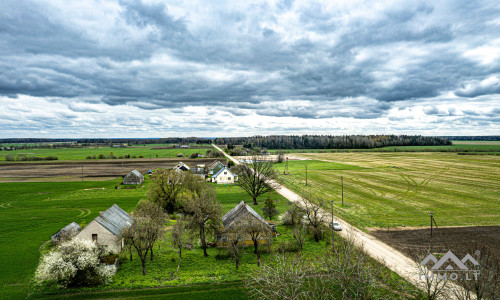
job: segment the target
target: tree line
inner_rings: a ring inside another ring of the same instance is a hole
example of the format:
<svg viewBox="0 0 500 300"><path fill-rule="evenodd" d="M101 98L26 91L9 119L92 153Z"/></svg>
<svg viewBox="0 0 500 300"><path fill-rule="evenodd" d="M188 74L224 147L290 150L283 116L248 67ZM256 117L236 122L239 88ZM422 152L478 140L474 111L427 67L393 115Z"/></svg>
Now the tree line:
<svg viewBox="0 0 500 300"><path fill-rule="evenodd" d="M300 136L288 135L274 135L270 136L237 137L233 138L218 138L213 141L217 144L237 144L251 149L255 147L270 149L368 149L391 146L430 146L451 145L451 141L442 137L431 137L412 135L345 135L341 136L325 135L304 135Z"/></svg>

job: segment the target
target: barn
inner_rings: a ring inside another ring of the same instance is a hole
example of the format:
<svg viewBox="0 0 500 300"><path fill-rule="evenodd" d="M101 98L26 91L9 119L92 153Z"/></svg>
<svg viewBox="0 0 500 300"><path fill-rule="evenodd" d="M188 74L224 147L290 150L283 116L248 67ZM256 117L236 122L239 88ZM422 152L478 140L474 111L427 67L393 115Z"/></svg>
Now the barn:
<svg viewBox="0 0 500 300"><path fill-rule="evenodd" d="M92 241L104 247L105 250L112 253L119 253L123 246L123 239L120 238L120 234L123 229L127 228L133 224L133 218L116 204L103 212L86 226L83 229L76 237L82 239Z"/></svg>
<svg viewBox="0 0 500 300"><path fill-rule="evenodd" d="M227 247L232 239L234 239L236 234L244 227L258 225L254 226L263 230L259 244L266 244L271 242L271 236L276 235L276 227L274 223L269 224L265 219L243 201L241 202L224 215L222 219L223 227L216 232L215 238L216 246L219 247ZM254 245L249 234L243 234L239 233L240 236L238 240L242 241L242 245L247 246Z"/></svg>
<svg viewBox="0 0 500 300"><path fill-rule="evenodd" d="M143 183L144 181L144 177L139 171L135 170L134 170L129 173L123 178L123 184L126 185L139 185Z"/></svg>

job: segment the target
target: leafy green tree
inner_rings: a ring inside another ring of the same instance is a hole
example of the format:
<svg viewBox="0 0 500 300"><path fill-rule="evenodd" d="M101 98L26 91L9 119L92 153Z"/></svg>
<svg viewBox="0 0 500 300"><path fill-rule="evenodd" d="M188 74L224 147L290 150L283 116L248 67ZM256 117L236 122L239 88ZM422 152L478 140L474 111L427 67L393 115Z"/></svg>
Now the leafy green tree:
<svg viewBox="0 0 500 300"><path fill-rule="evenodd" d="M274 202L274 200L269 197L267 197L267 199L265 201L263 209L262 209L264 216L270 220L274 219L272 218L278 215L279 213Z"/></svg>
<svg viewBox="0 0 500 300"><path fill-rule="evenodd" d="M170 214L173 213L180 208L181 204L178 197L182 190L185 177L185 173L174 171L175 170L158 169L155 173L148 188L147 195L148 200L157 204L164 208L165 211Z"/></svg>

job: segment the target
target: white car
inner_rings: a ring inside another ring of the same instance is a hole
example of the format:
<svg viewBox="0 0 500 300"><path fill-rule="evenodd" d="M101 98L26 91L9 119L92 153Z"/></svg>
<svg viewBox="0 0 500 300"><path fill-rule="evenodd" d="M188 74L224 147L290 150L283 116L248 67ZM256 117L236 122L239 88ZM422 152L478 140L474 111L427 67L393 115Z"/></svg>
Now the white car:
<svg viewBox="0 0 500 300"><path fill-rule="evenodd" d="M342 227L340 223L336 222L330 222L330 228L333 228L334 231L342 231Z"/></svg>

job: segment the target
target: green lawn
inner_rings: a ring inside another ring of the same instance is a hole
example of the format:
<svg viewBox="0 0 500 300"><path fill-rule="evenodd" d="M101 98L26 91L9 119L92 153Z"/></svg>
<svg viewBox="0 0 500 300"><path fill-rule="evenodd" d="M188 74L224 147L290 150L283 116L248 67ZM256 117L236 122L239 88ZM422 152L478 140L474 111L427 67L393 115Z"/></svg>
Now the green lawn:
<svg viewBox="0 0 500 300"><path fill-rule="evenodd" d="M334 153L316 154L297 154L312 160L298 161L289 161L289 175L281 175L281 179L288 186L297 191L305 189L305 165L308 165L308 187L324 196L325 202L321 204L326 208L331 209L330 200L334 201L335 214L360 227L415 226L427 226L429 221L429 212L434 212L438 226L445 226L500 225L500 157L488 155L482 156L457 155L456 153ZM345 205L341 206L341 175L344 179L344 195ZM282 174L286 163L275 164L275 168Z"/></svg>
<svg viewBox="0 0 500 300"><path fill-rule="evenodd" d="M116 190L114 181L102 182L56 182L34 183L0 183L0 258L0 299L16 299L23 298L28 294L29 282L38 263L40 253L39 249L57 230L71 222L87 223L97 216L99 211L103 211L115 203L127 211L131 211L139 200L144 198L146 188ZM196 242L194 249L184 251L180 272L176 275L177 255L165 241L161 241L155 249L155 260L147 262L147 275L143 277L137 256L133 261L126 260L126 255L122 255L121 266L110 285L76 290L53 290L48 293L34 292L35 297L63 298L68 297L80 299L97 298L119 298L204 299L246 299L246 295L241 280L250 272L258 268L256 257L250 248L245 249L240 262L240 268L236 270L233 260L226 256L224 249L208 248L209 257L204 257L202 250ZM246 201L261 214L265 196L261 197L259 206L254 207L251 198L237 186L215 185L218 199L222 204L225 213L242 200ZM397 275L384 268L382 293L394 296L394 291L402 282ZM316 244L312 239L308 239L305 245L304 254L311 259L329 248L327 240ZM273 250L293 241L290 228L278 225L278 231L281 235L274 239ZM276 200L277 208L281 214L290 207L288 202L278 194L272 193L268 195ZM270 263L273 254L263 253L262 263Z"/></svg>
<svg viewBox="0 0 500 300"><path fill-rule="evenodd" d="M177 157L177 153L183 153L185 157L195 153L202 153L204 156L207 150L212 148L208 146L206 148L200 149L191 148L187 149L153 149L159 147L164 147L169 145L148 145L146 146L136 146L124 148L100 147L67 148L45 149L23 149L11 151L0 151L0 161L5 161L5 157L10 154L16 157L20 154L24 154L29 157L36 156L40 157L55 156L60 160L85 160L88 155L92 157L95 155L97 157L101 154L107 156L113 155L117 157L126 155L135 156L138 158L142 155L145 158L170 158Z"/></svg>

